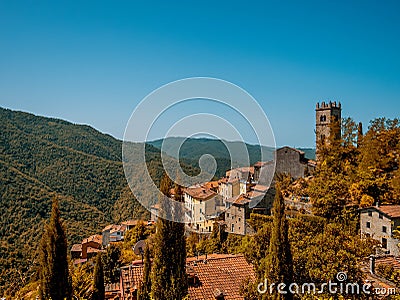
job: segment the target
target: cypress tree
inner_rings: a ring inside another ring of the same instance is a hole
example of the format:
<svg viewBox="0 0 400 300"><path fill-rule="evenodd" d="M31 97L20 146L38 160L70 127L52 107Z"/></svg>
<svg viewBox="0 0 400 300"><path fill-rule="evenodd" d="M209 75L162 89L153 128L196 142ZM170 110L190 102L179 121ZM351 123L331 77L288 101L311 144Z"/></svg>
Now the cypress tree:
<svg viewBox="0 0 400 300"><path fill-rule="evenodd" d="M173 281L173 291L174 299L183 299L187 295L188 291L188 287L186 271L186 255L187 257L186 248L185 225L186 224L178 222L172 222L172 231L175 236L173 242L175 241L174 261L175 261L172 277ZM175 196L174 200L178 202L184 202L182 189L180 185L175 182ZM175 210L180 209L174 213L184 214L180 206L176 206Z"/></svg>
<svg viewBox="0 0 400 300"><path fill-rule="evenodd" d="M276 287L272 296L273 299L292 299L293 295L288 291L288 287L292 281L293 277L293 264L289 240L288 239L288 228L289 230L288 222L285 215L285 206L283 197L279 186L278 184L273 206L273 223L269 248L266 265L267 269L265 274L269 284L275 283L276 284L283 283L286 285L284 289L288 294L284 294L278 293Z"/></svg>
<svg viewBox="0 0 400 300"><path fill-rule="evenodd" d="M146 247L144 253L144 262L143 277L143 281L139 289L138 294L138 300L150 300L151 288L151 277L150 279L151 271L151 262L149 245L146 245Z"/></svg>
<svg viewBox="0 0 400 300"><path fill-rule="evenodd" d="M170 235L172 234L170 231L169 221L165 218L168 212L168 206L164 199L164 195L168 197L170 196L170 190L171 182L168 176L164 175L160 183L160 192L162 193L159 197L160 211L156 225L156 233L154 247L154 257L151 275L151 281L152 285L151 294L154 299L170 299L168 291L171 287L171 280L169 271L170 269L171 255Z"/></svg>
<svg viewBox="0 0 400 300"><path fill-rule="evenodd" d="M172 211L168 198L170 195L170 189L172 185L171 179L165 174L162 179L160 185L160 191L163 195L160 195L160 214L157 221L157 229L154 247L154 257L151 275L151 281L152 287L151 292L153 299L174 299L178 300L182 299L187 295L186 262L186 249L183 223L178 223L168 220L168 217L181 212L175 211L180 208L176 205ZM175 201L182 201L182 192L180 187L175 186Z"/></svg>
<svg viewBox="0 0 400 300"><path fill-rule="evenodd" d="M119 282L120 278L121 257L121 250L119 246L114 244L110 244L107 248L106 252L102 255L102 259L103 269L105 281L107 283L115 283Z"/></svg>
<svg viewBox="0 0 400 300"><path fill-rule="evenodd" d="M357 129L357 147L358 149L361 145L363 137L363 129L362 122L359 122Z"/></svg>
<svg viewBox="0 0 400 300"><path fill-rule="evenodd" d="M71 299L71 281L69 276L67 252L67 241L64 226L60 218L60 213L58 205L58 201L56 197L53 198L51 215L49 223L45 225L45 230L40 243L39 254L40 267L39 271L40 279L40 287L39 294L41 299L46 299L58 300Z"/></svg>
<svg viewBox="0 0 400 300"><path fill-rule="evenodd" d="M105 291L104 276L102 260L102 256L101 253L98 253L96 259L93 278L93 289L92 300L104 300L105 298Z"/></svg>

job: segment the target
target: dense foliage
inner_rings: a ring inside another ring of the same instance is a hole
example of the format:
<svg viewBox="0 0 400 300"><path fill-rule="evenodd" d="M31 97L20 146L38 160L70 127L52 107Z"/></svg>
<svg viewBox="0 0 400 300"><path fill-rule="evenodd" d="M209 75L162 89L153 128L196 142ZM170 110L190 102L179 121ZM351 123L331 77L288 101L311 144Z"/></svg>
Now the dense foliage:
<svg viewBox="0 0 400 300"><path fill-rule="evenodd" d="M331 138L327 143L319 145L318 162L317 171L309 186L307 191L313 202L314 214L331 219L346 218L346 211L350 205L365 207L378 202L382 204L399 204L400 198L399 182L400 178L399 164L400 158L400 124L398 119L390 120L381 118L371 121L368 131L363 136L361 126L356 124L352 119L348 118L342 121L342 135L340 139Z"/></svg>
<svg viewBox="0 0 400 300"><path fill-rule="evenodd" d="M79 242L85 237L99 232L104 225L136 218L149 218L148 213L134 198L126 182L121 161L121 152L122 142L85 125L77 125L61 120L36 116L28 113L18 112L0 108L0 277L0 294L12 295L32 280L37 280L36 266L38 262L35 257L44 222L50 215L51 199L54 195L59 199L61 215L65 223L69 245ZM160 151L149 144L146 148L146 158L150 174L158 185L162 173ZM184 165L184 170L190 174L198 170ZM146 197L146 188L142 191Z"/></svg>

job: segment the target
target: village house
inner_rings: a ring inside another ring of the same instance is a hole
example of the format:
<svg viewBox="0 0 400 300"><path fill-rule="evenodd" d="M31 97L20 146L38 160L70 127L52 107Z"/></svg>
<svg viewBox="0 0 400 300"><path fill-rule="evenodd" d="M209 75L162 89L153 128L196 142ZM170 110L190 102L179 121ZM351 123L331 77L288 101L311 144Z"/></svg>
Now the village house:
<svg viewBox="0 0 400 300"><path fill-rule="evenodd" d="M126 230L130 230L134 228L137 225L138 221L139 220L127 220L129 221L125 221L121 223L121 225L126 226Z"/></svg>
<svg viewBox="0 0 400 300"><path fill-rule="evenodd" d="M213 227L213 223L223 209L223 204L222 197L215 192L202 186L195 186L184 189L185 215L185 220L189 227L191 229L201 233L210 233Z"/></svg>
<svg viewBox="0 0 400 300"><path fill-rule="evenodd" d="M254 230L247 222L252 212L263 214L269 214L272 207L275 191L274 189L269 189L262 185L255 185L248 193L239 195L226 200L225 203L226 207L225 214L225 219L226 231L229 233L242 235L253 234Z"/></svg>
<svg viewBox="0 0 400 300"><path fill-rule="evenodd" d="M290 174L292 178L297 179L307 176L307 174L311 174L315 169L316 165L315 161L309 159L305 157L305 153L303 151L293 148L285 146L276 150L276 166L275 173L280 174Z"/></svg>
<svg viewBox="0 0 400 300"><path fill-rule="evenodd" d="M233 169L226 171L225 177L228 178L242 180L251 182L254 181L254 167L252 166L248 167L242 167Z"/></svg>
<svg viewBox="0 0 400 300"><path fill-rule="evenodd" d="M124 237L124 234L127 230L127 225L118 225L113 224L106 226L102 231L102 245L103 247L107 247L111 242L116 242L123 241Z"/></svg>
<svg viewBox="0 0 400 300"><path fill-rule="evenodd" d="M233 234L245 235L254 232L251 227L247 224L246 219L250 218L250 213L251 211L249 207L249 203L252 202L250 198L243 194L231 198L226 200L227 208L225 212L225 217L226 231Z"/></svg>
<svg viewBox="0 0 400 300"><path fill-rule="evenodd" d="M96 256L98 252L101 252L102 244L102 236L97 234L96 234L82 240L83 241L79 244L74 244L71 249L71 256L74 260L74 263L82 263Z"/></svg>
<svg viewBox="0 0 400 300"><path fill-rule="evenodd" d="M400 253L398 245L400 241L393 237L393 232L400 224L400 205L378 205L375 206L364 208L360 210L360 228L362 237L370 237L380 242L380 246L377 250L378 254L389 254L397 257Z"/></svg>
<svg viewBox="0 0 400 300"><path fill-rule="evenodd" d="M231 198L235 196L240 195L240 179L236 178L224 177L218 181L219 185L218 193L222 196L224 200Z"/></svg>
<svg viewBox="0 0 400 300"><path fill-rule="evenodd" d="M244 281L249 280L254 282L256 278L253 268L246 260L243 255L219 254L213 254L208 256L204 256L187 258L186 263L186 272L188 280L188 293L189 299L203 300L204 299L224 299L228 300L235 299L243 299L240 289ZM143 271L143 265L141 261L135 261L130 265L121 268L120 284L106 285L106 299L117 299L126 300L137 299L137 292L142 283Z"/></svg>

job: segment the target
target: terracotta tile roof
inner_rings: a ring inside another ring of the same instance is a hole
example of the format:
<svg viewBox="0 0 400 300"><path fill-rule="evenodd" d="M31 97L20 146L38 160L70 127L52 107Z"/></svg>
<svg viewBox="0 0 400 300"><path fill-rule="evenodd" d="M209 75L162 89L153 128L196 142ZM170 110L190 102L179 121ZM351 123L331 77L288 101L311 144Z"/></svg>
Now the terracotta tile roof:
<svg viewBox="0 0 400 300"><path fill-rule="evenodd" d="M208 255L207 260L205 256L187 258L187 266L186 271L188 275L196 279L196 284L189 284L189 298L198 300L209 299L215 299L215 295L219 293L223 293L226 300L237 299L243 299L239 292L242 282L248 278L255 281L255 274L252 265L248 264L243 255L218 254ZM125 296L132 295L135 290L139 287L143 274L143 266L141 263L137 265L133 265L121 268L122 282Z"/></svg>
<svg viewBox="0 0 400 300"><path fill-rule="evenodd" d="M91 242L94 242L100 244L102 243L102 235L95 234L97 235L93 235L83 240L82 243L83 244Z"/></svg>
<svg viewBox="0 0 400 300"><path fill-rule="evenodd" d="M268 187L264 185L256 184L258 185L255 185L252 189L255 191L266 192L268 189Z"/></svg>
<svg viewBox="0 0 400 300"><path fill-rule="evenodd" d="M235 196L231 198L225 200L226 202L234 204L243 205L248 203L251 202L251 198L250 200L246 195L242 194L241 195Z"/></svg>
<svg viewBox="0 0 400 300"><path fill-rule="evenodd" d="M225 184L227 183L231 183L238 182L239 180L238 178L225 177L221 178L218 182L219 184L221 183Z"/></svg>
<svg viewBox="0 0 400 300"><path fill-rule="evenodd" d="M139 220L129 220L122 222L121 225L130 226L136 226Z"/></svg>
<svg viewBox="0 0 400 300"><path fill-rule="evenodd" d="M87 259L77 259L73 261L74 266L75 265L82 264L87 262Z"/></svg>
<svg viewBox="0 0 400 300"><path fill-rule="evenodd" d="M373 206L361 209L362 213L363 212L373 209L381 212L392 218L399 218L400 216L400 205L381 205L379 206Z"/></svg>
<svg viewBox="0 0 400 300"><path fill-rule="evenodd" d="M399 291L396 287L396 284L384 278L375 270L375 274L370 274L370 262L368 257L360 262L360 268L364 275L364 282L368 282L371 283L373 288L396 288L396 293L397 295ZM386 256L384 257L376 257L375 264L377 266L383 264L388 265L392 265L395 270L400 270L400 263L398 259L392 256Z"/></svg>
<svg viewBox="0 0 400 300"><path fill-rule="evenodd" d="M393 256L384 256L382 257L377 257L375 261L376 266L381 264L390 265L396 270L400 270L400 258L397 258Z"/></svg>
<svg viewBox="0 0 400 300"><path fill-rule="evenodd" d="M218 188L218 185L219 181L209 181L211 182L207 182L203 184L204 188L209 189Z"/></svg>
<svg viewBox="0 0 400 300"><path fill-rule="evenodd" d="M87 253L91 253L104 252L104 251L97 248L89 247L87 247Z"/></svg>
<svg viewBox="0 0 400 300"><path fill-rule="evenodd" d="M255 198L260 197L265 195L265 193L264 192L256 191L249 191L251 192L247 193L247 197L251 198Z"/></svg>
<svg viewBox="0 0 400 300"><path fill-rule="evenodd" d="M82 250L82 244L74 244L71 249L71 252L81 252Z"/></svg>
<svg viewBox="0 0 400 300"><path fill-rule="evenodd" d="M189 285L189 291L190 299L202 300L203 299L215 299L216 293L224 293L224 299L243 299L239 292L242 282L248 278L255 281L255 275L252 266L245 260L244 256L224 255L217 257L209 257L205 262L202 260L189 262L188 265L194 272L199 284Z"/></svg>
<svg viewBox="0 0 400 300"><path fill-rule="evenodd" d="M262 167L268 164L268 162L265 162L259 161L255 163L254 166L255 167Z"/></svg>
<svg viewBox="0 0 400 300"><path fill-rule="evenodd" d="M186 188L184 192L196 199L207 200L217 195L214 191L201 187L189 187L191 188Z"/></svg>
<svg viewBox="0 0 400 300"><path fill-rule="evenodd" d="M107 225L107 226L103 228L102 232L109 230L110 230L116 226L118 225L112 224L109 225Z"/></svg>
<svg viewBox="0 0 400 300"><path fill-rule="evenodd" d="M254 167L252 166L248 167L241 167L229 170L226 172L226 176L229 177L231 172L236 172L247 173L254 174Z"/></svg>
<svg viewBox="0 0 400 300"><path fill-rule="evenodd" d="M400 205L382 205L378 207L377 206L377 210L379 210L384 213L390 216L391 217L395 218L400 217Z"/></svg>
<svg viewBox="0 0 400 300"><path fill-rule="evenodd" d="M117 225L111 229L110 232L110 233L119 232L117 231L122 231L122 232L126 231L127 227L126 225Z"/></svg>

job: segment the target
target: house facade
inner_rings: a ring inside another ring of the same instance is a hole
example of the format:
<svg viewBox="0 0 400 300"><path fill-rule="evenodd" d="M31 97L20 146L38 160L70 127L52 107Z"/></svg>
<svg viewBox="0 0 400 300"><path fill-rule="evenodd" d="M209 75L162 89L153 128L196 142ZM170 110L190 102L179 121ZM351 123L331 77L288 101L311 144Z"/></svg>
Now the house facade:
<svg viewBox="0 0 400 300"><path fill-rule="evenodd" d="M241 186L240 181L240 179L236 178L231 178L227 177L220 180L219 181L219 191L218 193L222 196L224 200L240 195Z"/></svg>
<svg viewBox="0 0 400 300"><path fill-rule="evenodd" d="M246 219L249 219L251 210L250 211L249 204L252 200L242 193L241 195L227 199L226 202L227 207L225 213L225 217L226 231L230 233L235 234L244 235L250 233L250 228L247 224Z"/></svg>
<svg viewBox="0 0 400 300"><path fill-rule="evenodd" d="M400 205L382 205L380 206L374 206L361 209L360 214L360 229L362 237L370 237L380 242L380 247L376 250L381 254L389 254L395 256L400 256L400 253L398 245L400 241L393 237L393 232L400 224Z"/></svg>
<svg viewBox="0 0 400 300"><path fill-rule="evenodd" d="M201 186L195 186L184 189L185 213L185 220L188 225L190 229L196 231L200 233L210 233L213 228L213 224L215 220L223 209L223 204L222 197L212 190Z"/></svg>
<svg viewBox="0 0 400 300"><path fill-rule="evenodd" d="M297 179L304 177L308 174L313 172L315 168L315 162L306 158L304 152L300 150L293 148L285 146L276 150L276 167L275 172L279 174L279 173L284 174L282 173L290 174L292 178Z"/></svg>

